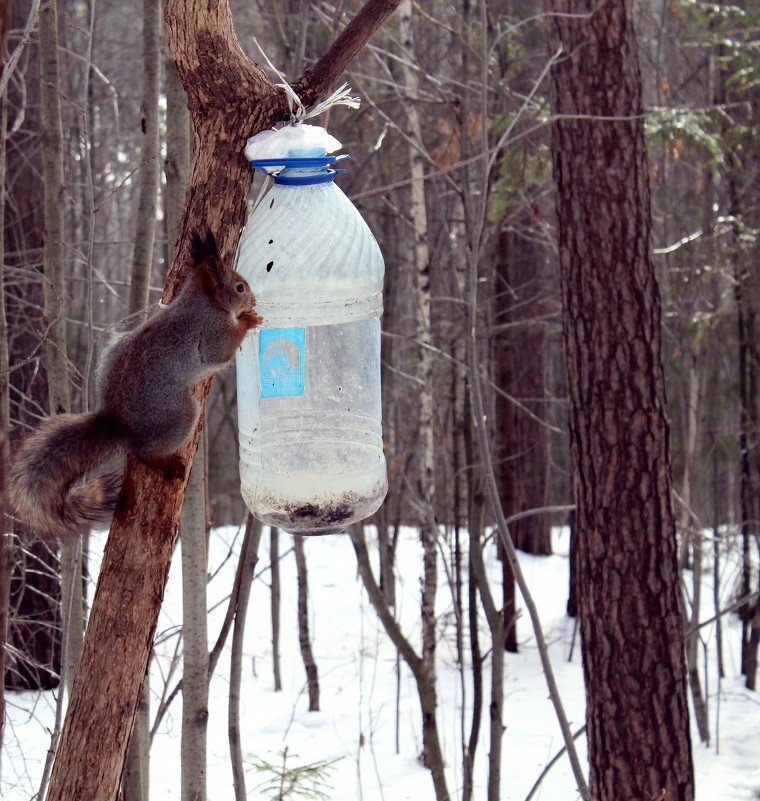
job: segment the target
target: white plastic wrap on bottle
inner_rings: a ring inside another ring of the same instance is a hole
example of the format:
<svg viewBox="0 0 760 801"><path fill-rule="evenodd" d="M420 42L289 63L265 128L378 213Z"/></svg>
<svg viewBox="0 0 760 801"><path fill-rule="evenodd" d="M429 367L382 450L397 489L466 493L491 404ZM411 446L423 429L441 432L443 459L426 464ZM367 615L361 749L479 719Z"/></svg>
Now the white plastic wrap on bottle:
<svg viewBox="0 0 760 801"><path fill-rule="evenodd" d="M381 505L387 490L386 464L382 444L380 377L380 317L382 309L383 260L377 243L355 207L333 182L303 186L275 185L257 206L247 223L240 242L236 268L248 280L257 297L257 311L264 319L262 327L245 338L237 363L241 486L245 502L260 521L302 534L323 534L337 531L372 514Z"/></svg>

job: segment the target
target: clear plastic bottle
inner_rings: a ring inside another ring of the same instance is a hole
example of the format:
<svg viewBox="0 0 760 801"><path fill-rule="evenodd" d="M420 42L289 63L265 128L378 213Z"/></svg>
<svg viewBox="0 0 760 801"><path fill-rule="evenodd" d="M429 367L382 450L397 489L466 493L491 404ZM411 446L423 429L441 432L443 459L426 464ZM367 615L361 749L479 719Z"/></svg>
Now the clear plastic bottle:
<svg viewBox="0 0 760 801"><path fill-rule="evenodd" d="M290 152L275 184L253 212L241 237L236 268L249 282L257 297L257 311L264 318L263 327L247 336L237 360L241 486L244 499L257 519L296 534L323 534L336 532L376 511L387 493L386 465L382 443L380 377L380 322L384 265L378 245L358 211L333 181L335 172L325 167L336 159L318 153Z"/></svg>

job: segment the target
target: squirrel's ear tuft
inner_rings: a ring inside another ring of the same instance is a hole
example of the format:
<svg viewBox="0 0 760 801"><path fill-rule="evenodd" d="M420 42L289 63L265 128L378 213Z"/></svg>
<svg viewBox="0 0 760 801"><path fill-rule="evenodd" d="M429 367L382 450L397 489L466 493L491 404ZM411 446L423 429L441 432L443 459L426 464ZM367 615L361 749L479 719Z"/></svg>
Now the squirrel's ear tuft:
<svg viewBox="0 0 760 801"><path fill-rule="evenodd" d="M210 229L206 227L204 232L205 236L196 229L191 233L191 254L194 262L198 264L207 259L213 259L218 258L218 247L214 236Z"/></svg>

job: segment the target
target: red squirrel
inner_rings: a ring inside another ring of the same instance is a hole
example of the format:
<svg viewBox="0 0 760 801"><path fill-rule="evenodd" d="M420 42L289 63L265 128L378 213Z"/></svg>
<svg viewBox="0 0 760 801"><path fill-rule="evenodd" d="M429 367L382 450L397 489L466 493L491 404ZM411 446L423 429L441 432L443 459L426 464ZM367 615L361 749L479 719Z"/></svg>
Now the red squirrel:
<svg viewBox="0 0 760 801"><path fill-rule="evenodd" d="M130 453L171 479L184 477L186 466L177 452L190 436L199 416L199 404L191 391L194 384L231 360L246 334L263 320L254 310L255 297L245 279L222 263L214 237L208 229L204 236L194 231L191 246L193 265L175 300L164 310L119 340L104 356L98 371L99 406L90 413L60 415L47 420L23 442L9 474L9 498L15 514L43 539L71 540L85 532L95 523L104 519L114 506L121 476L92 479L79 486L72 486L77 478L114 455Z"/></svg>

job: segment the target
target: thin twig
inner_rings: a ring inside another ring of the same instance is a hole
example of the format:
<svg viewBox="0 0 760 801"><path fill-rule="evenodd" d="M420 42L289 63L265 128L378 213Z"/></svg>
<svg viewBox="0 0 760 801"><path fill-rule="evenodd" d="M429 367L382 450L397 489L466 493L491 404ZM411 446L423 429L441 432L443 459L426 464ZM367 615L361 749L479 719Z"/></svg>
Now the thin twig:
<svg viewBox="0 0 760 801"><path fill-rule="evenodd" d="M33 0L27 19L23 34L20 41L5 63L2 76L0 79L0 97L3 96L24 48L31 40L31 33L36 23L39 12L40 0Z"/></svg>
<svg viewBox="0 0 760 801"><path fill-rule="evenodd" d="M566 746L563 746L547 764L544 768L526 797L524 801L530 801L538 789L543 780L554 765L559 761L566 751ZM585 723L573 736L573 741L585 733L587 727Z"/></svg>

